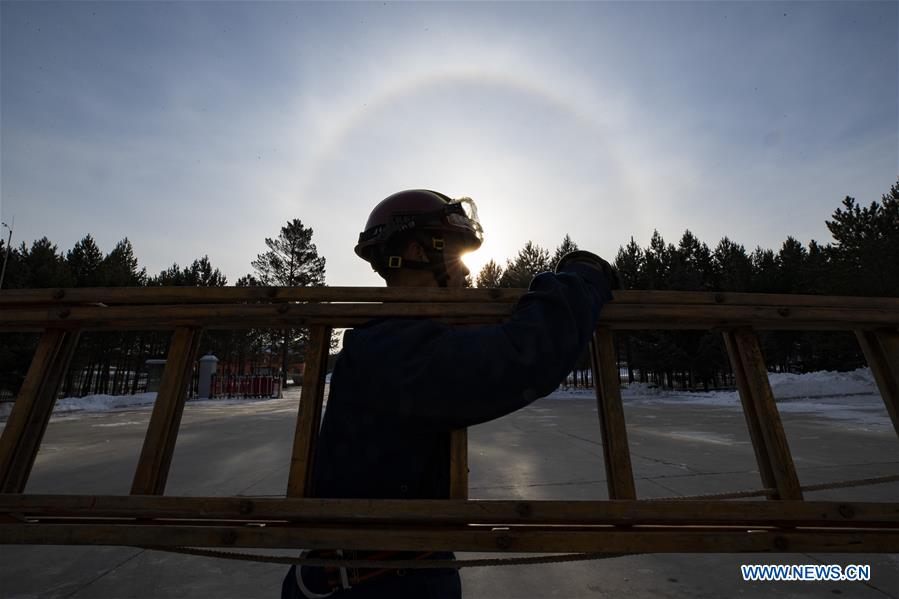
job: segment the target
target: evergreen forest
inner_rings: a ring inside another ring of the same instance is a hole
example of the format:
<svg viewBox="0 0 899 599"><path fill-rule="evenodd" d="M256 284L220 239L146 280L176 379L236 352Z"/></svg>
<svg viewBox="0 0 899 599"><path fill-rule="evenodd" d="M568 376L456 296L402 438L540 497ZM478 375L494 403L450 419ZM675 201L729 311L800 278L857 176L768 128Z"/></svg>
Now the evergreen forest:
<svg viewBox="0 0 899 599"><path fill-rule="evenodd" d="M824 243L811 239L807 245L790 235L778 248L748 247L726 236L710 247L687 229L676 244L665 241L656 230L644 248L631 237L612 260L625 289L899 297L899 180L880 200L864 205L848 195L825 223L833 239ZM141 266L127 237L104 253L90 233L65 252L46 237L8 249L0 239L0 255L6 259L1 289L143 286L224 286L229 282L206 255L183 267L176 263L152 276ZM720 333L701 331L643 331L617 334L618 358L627 380L688 389L709 389L733 386ZM97 393L124 394L137 392L146 359L165 357L170 334L158 331L84 333L60 395L75 396ZM250 262L253 271L235 281L236 286L325 286L325 261L312 241L313 230L296 218L283 226L276 237L265 239L266 249ZM244 373L263 367L279 371L284 378L303 357L307 340L304 330L213 331L205 334L201 352L219 356L221 372ZM864 365L864 359L851 333L777 331L762 333L763 350L770 371L852 370ZM477 287L526 288L535 274L552 269L560 257L579 247L567 234L553 252L530 241L503 266L490 260L475 277ZM0 334L0 398L14 397L24 377L38 338L35 334Z"/></svg>

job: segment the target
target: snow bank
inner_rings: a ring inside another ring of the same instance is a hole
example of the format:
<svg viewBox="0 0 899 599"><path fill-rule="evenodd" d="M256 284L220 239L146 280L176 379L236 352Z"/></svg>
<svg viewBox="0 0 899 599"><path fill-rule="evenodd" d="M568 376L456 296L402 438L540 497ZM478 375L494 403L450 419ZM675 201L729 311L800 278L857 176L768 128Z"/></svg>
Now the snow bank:
<svg viewBox="0 0 899 599"><path fill-rule="evenodd" d="M68 397L57 400L53 413L55 415L61 415L82 412L92 413L113 411L151 404L156 400L156 392L150 392L141 394L120 396L106 395L93 395L82 397ZM11 411L14 402L2 402L0 406L0 420L5 420Z"/></svg>
<svg viewBox="0 0 899 599"><path fill-rule="evenodd" d="M769 380L776 400L781 401L815 398L870 394L875 395L879 393L869 367L849 372L838 372L824 371L802 374L778 373L769 373ZM691 392L664 389L644 383L634 383L621 389L623 399L686 398L696 403L711 405L723 405L738 402L737 391ZM547 397L553 399L577 398L581 399L595 396L593 389L573 388L565 389L561 387Z"/></svg>
<svg viewBox="0 0 899 599"><path fill-rule="evenodd" d="M870 370L864 368L849 372L817 372L798 375L781 373L768 373L774 395L781 413L804 413L849 422L866 430L891 431L892 427ZM741 410L739 395L736 391L690 392L665 390L643 384L633 384L621 390L624 402L642 405L669 404L727 407ZM592 389L560 389L548 395L549 399L591 399L595 396Z"/></svg>
<svg viewBox="0 0 899 599"><path fill-rule="evenodd" d="M843 395L877 394L878 390L872 374L869 368L862 368L851 372L838 372L824 371L806 374L770 373L769 378L775 398L782 400Z"/></svg>
<svg viewBox="0 0 899 599"><path fill-rule="evenodd" d="M827 412L837 415L848 406L843 397L868 395L868 398L854 397L851 403L855 410L865 406L884 408L871 372L867 367L850 372L832 372L826 371L803 374L770 373L769 377L775 397L784 412L806 411ZM694 392L671 391L641 383L635 383L621 390L625 401L688 403L696 405L725 406L740 406L738 394L734 391ZM96 413L130 409L153 404L157 393L151 392L129 396L94 395L79 398L69 397L57 401L53 416L65 416L83 413ZM595 392L591 389L560 388L546 397L550 399L592 399ZM257 398L235 399L191 400L189 405L221 405L271 400ZM1 402L0 407L0 420L6 420L12 408L12 402Z"/></svg>
<svg viewBox="0 0 899 599"><path fill-rule="evenodd" d="M94 395L82 397L67 397L57 401L54 413L85 412L102 412L135 407L154 403L157 393L153 391L141 394L120 396L104 395Z"/></svg>
<svg viewBox="0 0 899 599"><path fill-rule="evenodd" d="M86 413L97 413L119 411L154 404L157 395L156 391L141 394L120 396L106 395L91 395L83 397L68 397L57 400L53 413L53 417L76 415ZM188 402L187 406L198 405L216 405L244 403L258 401L268 401L268 398L232 398L228 399L193 399ZM0 421L7 420L14 402L1 402L0 407Z"/></svg>

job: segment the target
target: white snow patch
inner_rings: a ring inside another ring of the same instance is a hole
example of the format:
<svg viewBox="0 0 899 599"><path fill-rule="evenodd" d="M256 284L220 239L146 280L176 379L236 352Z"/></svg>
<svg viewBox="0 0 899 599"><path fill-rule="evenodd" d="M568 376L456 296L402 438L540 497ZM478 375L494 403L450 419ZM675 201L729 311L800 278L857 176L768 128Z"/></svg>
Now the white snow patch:
<svg viewBox="0 0 899 599"><path fill-rule="evenodd" d="M139 406L154 404L157 395L155 391L140 394L119 396L107 395L93 395L82 397L69 397L58 400L54 409L54 413L82 412L103 412L127 409Z"/></svg>
<svg viewBox="0 0 899 599"><path fill-rule="evenodd" d="M849 372L823 371L803 374L769 373L769 379L780 413L805 413L850 422L866 430L887 431L893 429L869 367ZM689 392L666 390L635 382L621 391L624 402L646 405L661 404L673 404L741 408L739 394L735 391ZM595 397L592 389L560 389L546 397L550 399L589 399Z"/></svg>
<svg viewBox="0 0 899 599"><path fill-rule="evenodd" d="M156 392L141 393L143 394L117 396L100 394L81 397L68 397L57 400L53 412L53 416L67 415L78 413L90 413L107 412L128 409L140 406L152 404L156 398ZM14 402L5 402L0 405L0 420L7 419L11 411Z"/></svg>
<svg viewBox="0 0 899 599"><path fill-rule="evenodd" d="M790 399L844 395L869 394L877 394L878 390L872 374L869 368L862 368L849 372L840 372L822 371L806 374L770 373L769 378L775 398L782 400Z"/></svg>
<svg viewBox="0 0 899 599"><path fill-rule="evenodd" d="M848 420L872 430L890 429L891 425L870 370L863 368L850 372L835 372L825 371L803 374L769 373L769 379L781 413L810 413L840 420ZM671 391L640 383L635 383L622 389L622 397L628 403L648 404L669 403L740 408L740 399L736 391L691 392ZM156 392L125 396L95 395L83 397L69 397L58 400L54 409L53 418L77 417L82 414L121 411L154 404ZM591 399L595 397L593 389L573 388L565 389L561 387L546 397L553 400L576 399ZM267 398L232 399L190 400L188 406L220 406L271 400ZM0 407L0 421L6 420L14 402L1 402Z"/></svg>
<svg viewBox="0 0 899 599"><path fill-rule="evenodd" d="M52 420L76 418L84 414L124 411L151 405L155 402L157 392L148 392L140 394L116 396L100 394L81 397L68 397L57 400L52 415ZM259 401L271 401L267 398L232 398L228 399L201 400L193 399L187 402L186 407L195 406L218 406L249 403ZM0 421L5 421L11 412L14 402L1 402L0 407ZM117 423L105 426L119 426L128 423Z"/></svg>
<svg viewBox="0 0 899 599"><path fill-rule="evenodd" d="M824 371L802 374L778 373L768 373L769 379L775 398L780 401L798 399L870 394L878 394L878 390L869 367L849 372L838 372ZM622 397L640 399L656 397L672 398L670 397L695 398L698 403L726 404L738 401L736 391L689 392L669 390L644 383L635 382L622 389ZM559 388L546 397L553 399L582 398L594 397L593 388Z"/></svg>

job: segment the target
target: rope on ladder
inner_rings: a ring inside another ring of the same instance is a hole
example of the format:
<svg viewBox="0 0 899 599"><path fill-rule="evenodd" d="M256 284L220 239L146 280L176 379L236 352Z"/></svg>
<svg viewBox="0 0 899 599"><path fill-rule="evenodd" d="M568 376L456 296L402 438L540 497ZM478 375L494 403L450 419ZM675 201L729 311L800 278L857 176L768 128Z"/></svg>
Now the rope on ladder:
<svg viewBox="0 0 899 599"><path fill-rule="evenodd" d="M399 560L329 559L307 558L253 554L187 547L163 547L145 546L141 549L146 549L198 556L255 562L317 567L374 568L403 569L459 569L471 567L547 564L616 558L635 554L580 553L542 556L453 560Z"/></svg>

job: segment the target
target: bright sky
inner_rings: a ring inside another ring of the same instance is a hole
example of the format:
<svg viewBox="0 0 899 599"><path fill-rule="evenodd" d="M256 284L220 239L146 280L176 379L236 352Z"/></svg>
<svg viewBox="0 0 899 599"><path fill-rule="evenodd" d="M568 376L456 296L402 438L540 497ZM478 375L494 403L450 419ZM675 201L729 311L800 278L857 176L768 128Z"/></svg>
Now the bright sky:
<svg viewBox="0 0 899 599"><path fill-rule="evenodd" d="M475 199L486 231L485 246L468 261L474 273L490 257L504 262L530 239L552 250L567 232L581 247L611 258L632 236L645 247L654 228L675 244L686 227L712 246L725 234L745 245L777 248L787 235L829 241L824 222L847 194L869 204L887 191L899 174L897 2L717 2L477 3L81 3L1 2L2 52L0 91L0 215L6 223L15 215L15 244L46 235L64 250L90 232L105 252L126 235L151 275L176 261L182 266L207 253L233 284L285 222L296 217L312 228L331 285L381 285L381 280L351 251L371 207L393 192L417 186Z"/></svg>

